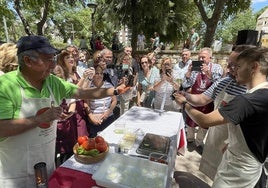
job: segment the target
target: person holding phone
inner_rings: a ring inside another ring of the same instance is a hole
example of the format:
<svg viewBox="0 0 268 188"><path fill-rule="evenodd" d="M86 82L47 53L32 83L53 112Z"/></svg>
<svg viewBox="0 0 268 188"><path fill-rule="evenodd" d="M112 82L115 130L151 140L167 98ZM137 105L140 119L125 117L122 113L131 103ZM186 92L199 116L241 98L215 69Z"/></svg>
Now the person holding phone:
<svg viewBox="0 0 268 188"><path fill-rule="evenodd" d="M195 109L186 101L184 96L180 94L174 94L176 101L184 108L187 113L200 127L207 128L214 126L228 126L228 133L229 143L227 148L223 155L222 160L217 170L212 187L219 188L229 188L234 187L238 188L253 187L266 187L267 176L264 174L265 168L265 161L268 162L268 135L267 137L268 128L267 124L268 120L268 112L267 108L268 104L268 84L267 80L268 70L268 48L256 47L244 50L237 58L237 62L234 66L235 74L235 78L238 84L247 86L247 90L246 94L238 95L226 105L207 114L201 112Z"/></svg>
<svg viewBox="0 0 268 188"><path fill-rule="evenodd" d="M154 66L150 59L150 54L148 55L144 55L141 57L140 64L140 70L138 74L137 94L137 106L141 106L149 108L152 108L154 100L155 94L155 90L154 92L153 86L155 83L159 78L159 69Z"/></svg>
<svg viewBox="0 0 268 188"><path fill-rule="evenodd" d="M228 63L227 67L229 68L229 75L212 84L206 91L200 94L190 94L185 92L181 92L185 97L188 103L194 106L202 106L214 101L214 110L224 106L236 96L246 93L246 87L237 83L235 79L235 72L234 68L236 64L236 60L239 54L246 49L250 48L255 46L247 45L237 45L233 50L229 56L227 61ZM208 131L204 148L200 163L199 170L205 174L211 179L213 180L217 170L217 168L221 161L223 153L225 150L228 143L228 131L227 126L213 126L215 127L210 127Z"/></svg>
<svg viewBox="0 0 268 188"><path fill-rule="evenodd" d="M221 65L217 64L211 62L212 54L212 49L205 47L200 50L198 56L198 60L202 62L202 64L200 67L200 71L192 71L192 64L189 65L187 73L186 73L183 81L182 86L185 90L192 94L200 94L204 92L208 88L212 85L212 83L216 81L222 77L223 71ZM207 129L199 128L198 129L195 139L195 129L198 125L187 115L185 122L187 126L187 140L190 144L194 142L197 152L201 154L203 151L204 142L203 141L206 135ZM209 104L195 108L204 113L210 113L214 108L213 102L210 102Z"/></svg>
<svg viewBox="0 0 268 188"><path fill-rule="evenodd" d="M174 74L172 65L172 61L170 57L166 57L161 60L160 74L160 78L156 82L153 87L155 91L155 93L154 108L163 111L161 110L172 111L176 111L178 110L176 105L174 106L172 95L174 91L178 90L180 87L180 83L177 83L174 78Z"/></svg>
<svg viewBox="0 0 268 188"><path fill-rule="evenodd" d="M68 82L51 74L56 65L54 56L58 51L49 42L44 36L31 35L21 37L17 43L18 69L0 76L0 99L1 103L0 108L0 152L1 150L0 161L1 165L0 172L0 185L11 188L31 188L36 187L34 172L34 165L41 161L46 163L48 178L56 168L54 163L57 122L62 116L62 108L58 106L63 98L87 99L102 98L115 95L126 86L117 87L117 89L111 88L96 88L88 89L80 88L76 85ZM48 109L42 113L37 115L38 110L46 108ZM50 126L42 128L44 122Z"/></svg>

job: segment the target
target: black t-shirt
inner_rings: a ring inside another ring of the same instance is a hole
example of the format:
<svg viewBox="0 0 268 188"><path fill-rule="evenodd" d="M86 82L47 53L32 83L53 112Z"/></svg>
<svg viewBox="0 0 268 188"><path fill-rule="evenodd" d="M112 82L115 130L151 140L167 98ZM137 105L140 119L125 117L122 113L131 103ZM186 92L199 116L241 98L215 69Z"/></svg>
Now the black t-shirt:
<svg viewBox="0 0 268 188"><path fill-rule="evenodd" d="M243 133L248 146L251 151L260 162L263 163L267 157L268 153L268 89L259 89L252 93L237 96L234 100L230 101L227 105L219 109L220 114L225 118L229 120L236 125L239 124Z"/></svg>

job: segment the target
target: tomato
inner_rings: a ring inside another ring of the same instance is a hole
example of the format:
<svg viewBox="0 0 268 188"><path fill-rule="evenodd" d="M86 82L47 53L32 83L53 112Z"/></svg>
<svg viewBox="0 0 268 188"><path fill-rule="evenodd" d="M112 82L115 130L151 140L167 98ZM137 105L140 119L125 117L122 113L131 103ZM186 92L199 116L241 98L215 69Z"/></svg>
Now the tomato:
<svg viewBox="0 0 268 188"><path fill-rule="evenodd" d="M94 139L90 139L88 140L84 142L83 142L82 146L84 149L90 151L88 150L95 149L95 144L96 144Z"/></svg>
<svg viewBox="0 0 268 188"><path fill-rule="evenodd" d="M90 146L89 148L89 142L88 141L84 141L82 144L82 146L85 150L89 150Z"/></svg>
<svg viewBox="0 0 268 188"><path fill-rule="evenodd" d="M105 152L107 150L108 146L106 142L102 142L104 143L97 143L96 145L96 149L100 152Z"/></svg>
<svg viewBox="0 0 268 188"><path fill-rule="evenodd" d="M44 107L46 108L39 109L36 114L36 115L40 115L49 109L51 108L48 107ZM44 122L40 124L39 127L42 128L46 128L50 127L50 123L48 122Z"/></svg>
<svg viewBox="0 0 268 188"><path fill-rule="evenodd" d="M82 136L78 137L78 141L77 139L79 145L82 145L86 140L87 142L88 138L87 136Z"/></svg>
<svg viewBox="0 0 268 188"><path fill-rule="evenodd" d="M96 144L97 143L101 143L105 142L104 138L100 136L96 136L95 139Z"/></svg>

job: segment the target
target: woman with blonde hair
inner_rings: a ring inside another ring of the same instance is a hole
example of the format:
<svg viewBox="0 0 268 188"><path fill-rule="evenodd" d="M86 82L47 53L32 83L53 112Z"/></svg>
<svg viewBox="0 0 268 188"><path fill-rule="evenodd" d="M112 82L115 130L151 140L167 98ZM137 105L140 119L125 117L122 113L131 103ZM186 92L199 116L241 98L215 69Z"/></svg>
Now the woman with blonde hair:
<svg viewBox="0 0 268 188"><path fill-rule="evenodd" d="M133 97L133 92L135 88L134 86L136 85L136 75L132 66L132 57L127 54L124 52L123 52L118 55L117 63L116 64L119 82L119 84L117 85L124 84L127 86L125 90L119 97L120 105L120 113L121 115L125 113L130 107L130 101L134 96Z"/></svg>
<svg viewBox="0 0 268 188"><path fill-rule="evenodd" d="M156 84L154 85L154 89L156 92L155 96L154 105L156 109L171 111L175 111L179 110L174 105L172 98L172 96L173 92L179 89L180 85L174 81L174 76L171 58L167 57L165 57L161 60L160 69L160 78Z"/></svg>
<svg viewBox="0 0 268 188"><path fill-rule="evenodd" d="M17 53L17 49L16 44L12 43L5 43L1 45L0 46L0 75L17 69L18 65Z"/></svg>
<svg viewBox="0 0 268 188"><path fill-rule="evenodd" d="M77 141L78 136L88 136L89 134L88 120L86 110L88 106L84 100L68 99L63 99L61 105L60 105L63 109L66 114L74 114L66 120L58 121L57 126L56 152L56 154L60 155L59 159L56 159L56 164L58 165L62 163L66 160L73 155L73 146ZM69 82L76 84L80 87L84 86L85 82L89 82L88 76L90 72L86 69L84 72L82 77L80 78L79 74L76 71L76 63L73 51L68 50L64 50L57 56L57 64L53 72L58 76Z"/></svg>

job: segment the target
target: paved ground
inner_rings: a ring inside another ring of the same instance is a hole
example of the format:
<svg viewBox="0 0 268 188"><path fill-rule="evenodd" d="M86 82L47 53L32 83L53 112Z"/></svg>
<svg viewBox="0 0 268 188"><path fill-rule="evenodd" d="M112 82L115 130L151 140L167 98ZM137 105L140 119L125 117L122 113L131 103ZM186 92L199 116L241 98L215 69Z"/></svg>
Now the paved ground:
<svg viewBox="0 0 268 188"><path fill-rule="evenodd" d="M177 156L175 167L175 171L182 171L189 172L201 179L205 182L211 186L212 184L212 180L209 178L199 170L199 167L201 156L192 146L188 146L188 151L187 149L184 156L181 156L183 155ZM174 187L176 187L175 185Z"/></svg>

